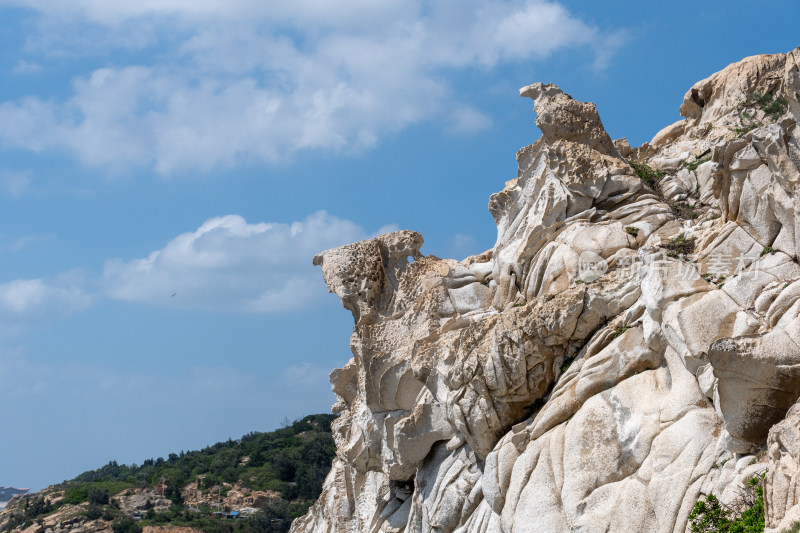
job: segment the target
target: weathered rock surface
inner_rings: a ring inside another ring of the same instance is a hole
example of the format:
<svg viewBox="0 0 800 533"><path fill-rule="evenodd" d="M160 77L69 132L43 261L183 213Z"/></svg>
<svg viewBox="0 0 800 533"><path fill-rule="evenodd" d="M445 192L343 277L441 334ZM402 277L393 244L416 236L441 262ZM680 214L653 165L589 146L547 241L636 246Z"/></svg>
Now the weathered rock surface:
<svg viewBox="0 0 800 533"><path fill-rule="evenodd" d="M712 492L733 506L742 483L770 467L764 484L768 527L782 527L800 515L800 411L795 404L800 396L800 126L800 48L787 54L750 57L694 85L680 107L685 119L660 131L651 142L632 149L625 140L611 141L593 104L577 102L554 85L533 84L520 92L533 99L542 138L517 153L519 173L488 203L499 233L493 250L459 261L422 255L420 234L406 230L320 253L315 258L329 287L353 314L352 361L330 375L337 398L335 431L338 453L319 501L292 526L294 532L632 532L684 532L694 502Z"/></svg>

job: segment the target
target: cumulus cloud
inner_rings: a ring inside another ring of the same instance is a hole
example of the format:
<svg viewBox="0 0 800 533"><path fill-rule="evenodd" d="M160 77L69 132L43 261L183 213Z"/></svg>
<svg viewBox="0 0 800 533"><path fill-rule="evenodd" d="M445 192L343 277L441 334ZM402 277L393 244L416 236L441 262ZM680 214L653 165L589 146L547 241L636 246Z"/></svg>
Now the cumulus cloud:
<svg viewBox="0 0 800 533"><path fill-rule="evenodd" d="M248 0L158 0L109 2L102 0L0 0L0 4L32 9L38 14L40 31L29 37L28 52L37 56L60 55L89 56L105 49L161 47L157 58L148 63L105 66L74 78L70 96L59 101L33 95L0 104L0 145L34 151L55 150L71 154L88 166L107 168L150 167L163 174L212 169L250 161L271 162L283 160L304 149L355 153L375 146L384 135L424 121L436 121L445 131L471 134L491 126L489 118L459 94L447 78L459 69L490 69L498 65L546 57L558 50L573 47L587 49L601 65L619 44L614 35L579 19L558 3L548 0L425 0L374 2L365 0L272 2Z"/></svg>
<svg viewBox="0 0 800 533"><path fill-rule="evenodd" d="M267 313L299 310L317 302L327 293L320 272L312 263L313 256L323 250L396 230L396 226L388 225L371 234L354 222L319 211L300 221L289 223L248 223L242 216L230 215L212 218L193 231L178 235L161 248L142 258L132 259L113 258L106 261L99 276L83 271L70 271L43 278L11 280L0 284L0 338L15 336L20 330L38 321L56 319L90 308L105 298L119 301L140 302L168 308L230 312ZM50 235L30 235L6 244L5 249L12 251L50 239Z"/></svg>
<svg viewBox="0 0 800 533"><path fill-rule="evenodd" d="M181 234L159 249L140 259L128 260L114 259L106 263L103 275L103 285L106 296L118 300L146 302L166 307L249 312L276 312L303 308L325 292L321 277L310 262L314 254L328 248L363 239L369 236L364 229L353 222L335 217L321 211L291 224L269 223L249 223L241 216L231 215L209 219L193 232ZM381 228L381 232L392 228Z"/></svg>

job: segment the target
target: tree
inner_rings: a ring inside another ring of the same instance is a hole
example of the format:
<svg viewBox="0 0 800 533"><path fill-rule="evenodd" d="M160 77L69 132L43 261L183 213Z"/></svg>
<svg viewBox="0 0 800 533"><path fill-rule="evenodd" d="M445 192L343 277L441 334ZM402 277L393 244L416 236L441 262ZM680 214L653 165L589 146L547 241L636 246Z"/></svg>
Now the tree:
<svg viewBox="0 0 800 533"><path fill-rule="evenodd" d="M109 502L109 495L108 490L95 487L90 490L88 495L88 499L90 504L103 505L107 505Z"/></svg>

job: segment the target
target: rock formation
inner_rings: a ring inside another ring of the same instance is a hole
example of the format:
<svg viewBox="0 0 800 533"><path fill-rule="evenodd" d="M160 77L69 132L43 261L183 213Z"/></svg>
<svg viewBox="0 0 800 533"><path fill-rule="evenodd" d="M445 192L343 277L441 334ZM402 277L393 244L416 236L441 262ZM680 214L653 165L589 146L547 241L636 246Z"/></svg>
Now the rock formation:
<svg viewBox="0 0 800 533"><path fill-rule="evenodd" d="M293 532L684 532L695 501L711 492L734 508L743 482L768 470L764 483L767 531L779 531L800 517L800 300L800 48L789 53L749 57L692 86L679 109L684 119L660 131L651 142L632 149L624 139L611 141L593 104L578 102L554 85L533 84L520 92L533 100L542 138L517 153L519 173L488 203L499 233L493 250L459 261L422 255L420 234L403 230L321 253L313 260L355 320L351 362L330 374L340 416L333 425L338 452L319 501L293 525Z"/></svg>

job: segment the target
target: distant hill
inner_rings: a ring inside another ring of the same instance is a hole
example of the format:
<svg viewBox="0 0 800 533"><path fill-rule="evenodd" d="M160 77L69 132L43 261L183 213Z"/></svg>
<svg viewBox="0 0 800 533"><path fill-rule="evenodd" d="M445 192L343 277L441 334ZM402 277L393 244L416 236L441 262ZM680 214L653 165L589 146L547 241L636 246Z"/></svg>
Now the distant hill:
<svg viewBox="0 0 800 533"><path fill-rule="evenodd" d="M42 528L69 523L73 533L101 531L104 523L115 531L140 531L143 526L169 525L191 527L204 531L288 531L292 519L302 515L319 495L335 453L335 447L330 427L335 415L320 414L307 416L286 427L270 432L248 434L239 439L221 442L197 451L171 453L167 458L147 459L140 465L121 465L113 461L98 469L85 472L73 479L33 494L15 497L0 514L0 531L19 531L37 522Z"/></svg>
<svg viewBox="0 0 800 533"><path fill-rule="evenodd" d="M0 509L2 509L9 500L15 496L28 493L29 489L25 488L17 488L0 486Z"/></svg>

